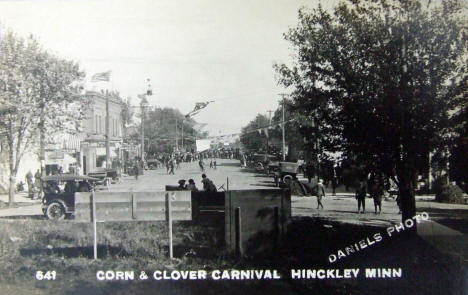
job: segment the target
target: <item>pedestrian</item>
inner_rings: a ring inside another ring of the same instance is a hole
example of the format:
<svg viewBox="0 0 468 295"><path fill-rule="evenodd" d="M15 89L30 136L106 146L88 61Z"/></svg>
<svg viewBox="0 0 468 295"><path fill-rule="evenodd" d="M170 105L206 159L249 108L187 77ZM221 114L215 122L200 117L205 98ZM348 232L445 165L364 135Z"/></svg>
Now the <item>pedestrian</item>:
<svg viewBox="0 0 468 295"><path fill-rule="evenodd" d="M215 169L216 171L217 167L216 157L213 162L214 171Z"/></svg>
<svg viewBox="0 0 468 295"><path fill-rule="evenodd" d="M170 174L174 175L175 174L174 171L174 163L175 159L171 159L169 162L169 170L170 168L169 173Z"/></svg>
<svg viewBox="0 0 468 295"><path fill-rule="evenodd" d="M205 172L204 163L202 157L200 157L199 161L199 165L201 172Z"/></svg>
<svg viewBox="0 0 468 295"><path fill-rule="evenodd" d="M336 190L338 183L337 175L336 172L335 168L333 168L333 172L332 183L331 182L332 186L332 196L336 196Z"/></svg>
<svg viewBox="0 0 468 295"><path fill-rule="evenodd" d="M187 190L194 191L198 191L198 190L193 179L189 179L188 182L187 186L186 187Z"/></svg>
<svg viewBox="0 0 468 295"><path fill-rule="evenodd" d="M365 213L365 199L367 192L367 186L366 181L362 180L362 182L361 180L358 188L357 188L355 196L358 202L358 215L361 211L361 205L362 207L362 213Z"/></svg>
<svg viewBox="0 0 468 295"><path fill-rule="evenodd" d="M138 162L136 160L134 164L134 169L135 179L138 180L138 176L139 172Z"/></svg>
<svg viewBox="0 0 468 295"><path fill-rule="evenodd" d="M38 168L34 176L35 180L34 185L34 192L36 193L33 195L38 197L36 198L41 198L41 190L42 184L41 177L42 175L39 169Z"/></svg>
<svg viewBox="0 0 468 295"><path fill-rule="evenodd" d="M217 192L216 186L214 184L206 175L207 174L202 174L202 179L203 187L204 191L211 192Z"/></svg>
<svg viewBox="0 0 468 295"><path fill-rule="evenodd" d="M26 175L26 180L28 187L28 195L32 200L34 197L34 187L33 176L30 170Z"/></svg>
<svg viewBox="0 0 468 295"><path fill-rule="evenodd" d="M213 161L211 158L210 163L210 169L214 168L213 167Z"/></svg>
<svg viewBox="0 0 468 295"><path fill-rule="evenodd" d="M315 191L317 199L317 209L318 211L321 206L322 210L323 210L322 198L325 197L325 190L323 184L323 180L321 179L319 179L317 184L315 187Z"/></svg>
<svg viewBox="0 0 468 295"><path fill-rule="evenodd" d="M180 164L181 160L180 157L178 157L175 159L176 163L176 169L180 169Z"/></svg>
<svg viewBox="0 0 468 295"><path fill-rule="evenodd" d="M378 183L374 183L370 191L371 197L372 197L374 202L375 214L379 213L380 214L381 213L382 205L382 197L383 191Z"/></svg>

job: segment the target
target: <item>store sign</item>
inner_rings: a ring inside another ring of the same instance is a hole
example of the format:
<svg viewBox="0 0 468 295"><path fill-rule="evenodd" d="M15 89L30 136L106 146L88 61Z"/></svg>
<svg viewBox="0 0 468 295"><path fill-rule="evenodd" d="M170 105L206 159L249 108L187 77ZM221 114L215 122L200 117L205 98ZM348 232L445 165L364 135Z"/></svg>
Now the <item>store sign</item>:
<svg viewBox="0 0 468 295"><path fill-rule="evenodd" d="M47 158L50 160L55 160L64 159L64 152L60 150L55 151L49 152L48 151Z"/></svg>

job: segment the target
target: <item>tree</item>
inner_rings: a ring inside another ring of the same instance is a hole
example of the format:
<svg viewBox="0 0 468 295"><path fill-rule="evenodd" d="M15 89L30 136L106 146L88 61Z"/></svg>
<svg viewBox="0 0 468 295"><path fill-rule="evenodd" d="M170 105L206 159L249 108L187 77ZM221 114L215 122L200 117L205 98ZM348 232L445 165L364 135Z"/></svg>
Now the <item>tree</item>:
<svg viewBox="0 0 468 295"><path fill-rule="evenodd" d="M85 74L80 71L78 64L59 58L41 50L35 57L33 72L36 77L37 93L39 101L38 108L40 112L39 129L40 146L39 155L41 162L42 172L45 176L45 170L43 166L45 158L45 149L47 145L56 142L55 137L56 134L77 134L82 128L81 123L85 114L84 110L89 103L86 99L81 82Z"/></svg>
<svg viewBox="0 0 468 295"><path fill-rule="evenodd" d="M14 198L16 178L21 159L26 152L30 152L36 145L38 132L40 136L41 155L43 157L46 138L51 136L58 130L76 130L81 114L81 99L79 95L80 86L76 83L82 75L76 64L55 57L42 50L31 35L26 39L18 37L12 32L8 31L2 35L0 59L0 104L12 106L0 118L0 127L2 131L2 137L6 139L6 148L8 155L8 164L10 177L9 188L9 205L14 204Z"/></svg>
<svg viewBox="0 0 468 295"><path fill-rule="evenodd" d="M295 51L295 62L293 66L275 65L281 84L293 87L292 97L296 106L302 105L297 112L306 118L315 118L320 125L320 132L315 136L320 136L323 146L352 155L356 161L364 164L366 171L390 177L397 183L402 200L403 209L402 220L415 216L415 201L414 196L418 170L420 163L430 151L441 145L448 122L448 116L452 100L450 79L458 84L463 71L460 66L466 53L466 40L463 36L463 29L467 25L460 0L443 1L439 6L415 0L394 0L362 1L355 0L341 3L330 13L320 8L310 11L302 8L299 12L299 24L284 36L291 42Z"/></svg>
<svg viewBox="0 0 468 295"><path fill-rule="evenodd" d="M258 114L254 120L250 121L248 125L242 128L240 137L240 141L245 149L250 150L261 151L266 152L266 148L267 136L260 128L264 127L269 125L270 123L269 119L264 115Z"/></svg>
<svg viewBox="0 0 468 295"><path fill-rule="evenodd" d="M177 143L181 148L182 144L182 131L183 129L184 147L192 147L196 139L206 137L206 134L196 129L196 121L191 118L186 118L179 110L171 108L156 108L146 112L145 123L145 137L148 141L147 151L149 155L154 155L160 153L172 153L176 144L176 137L177 139Z"/></svg>

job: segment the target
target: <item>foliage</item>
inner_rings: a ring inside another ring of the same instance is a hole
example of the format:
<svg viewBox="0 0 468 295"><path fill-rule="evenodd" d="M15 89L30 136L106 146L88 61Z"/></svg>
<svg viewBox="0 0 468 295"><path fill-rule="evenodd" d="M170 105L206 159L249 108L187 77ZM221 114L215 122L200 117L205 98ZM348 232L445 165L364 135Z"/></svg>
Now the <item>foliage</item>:
<svg viewBox="0 0 468 295"><path fill-rule="evenodd" d="M206 137L206 133L201 131L201 129L195 120L191 118L186 118L179 110L171 108L156 108L146 111L145 121L145 136L148 140L146 148L148 154L167 153L172 153L176 144L176 136L178 145L180 148L182 145L182 131L183 133L183 139L184 147L189 150L196 147L194 145L196 139Z"/></svg>
<svg viewBox="0 0 468 295"><path fill-rule="evenodd" d="M465 202L463 192L457 185L448 184L441 187L440 191L436 194L435 199L436 197L436 201L444 203L453 203L464 204Z"/></svg>
<svg viewBox="0 0 468 295"><path fill-rule="evenodd" d="M263 130L259 130L257 129L270 125L270 120L264 115L258 113L254 120L250 121L248 125L242 128L242 131L240 137L240 141L245 149L248 150L261 151L265 152L266 148L267 136Z"/></svg>
<svg viewBox="0 0 468 295"><path fill-rule="evenodd" d="M467 188L468 186L468 162L468 84L468 75L466 70L465 72L465 76L462 82L454 90L456 110L451 119L453 126L454 135L451 139L450 152L450 169L449 173L452 179L461 184L464 183Z"/></svg>
<svg viewBox="0 0 468 295"><path fill-rule="evenodd" d="M41 141L44 145L46 140L53 141L53 137L57 131L64 132L76 132L79 128L79 122L83 115L82 107L85 103L85 98L80 94L81 88L79 82L83 76L76 64L51 55L42 49L34 38L30 36L26 39L18 37L12 31L6 31L2 36L0 59L0 104L8 106L3 112L0 118L1 137L6 141L5 147L8 154L8 159L10 179L10 204L14 204L14 196L15 178L23 155L33 149L37 143L37 136L40 130L43 136Z"/></svg>
<svg viewBox="0 0 468 295"><path fill-rule="evenodd" d="M292 67L276 65L280 84L293 88L292 95L298 114L309 120L316 118L320 125L316 133L305 133L305 137L319 136L323 147L332 151L338 150L350 155L356 161L364 164L367 171L391 177L397 182L403 198L403 219L414 213L414 189L418 168L423 166L428 152L440 146L447 132L449 112L453 107L452 83L458 84L466 70L462 67L466 53L466 40L462 33L467 24L460 1L444 1L439 5L426 5L421 1L380 0L376 1L357 1L341 2L331 14L320 7L311 11L304 9L299 10L299 24L284 36L294 47L295 61Z"/></svg>
<svg viewBox="0 0 468 295"><path fill-rule="evenodd" d="M125 131L125 127L129 126L133 121L134 110L132 109L131 104L131 97L127 97L127 99L125 100L121 99L119 95L120 100L123 102L122 106L121 117L121 121Z"/></svg>

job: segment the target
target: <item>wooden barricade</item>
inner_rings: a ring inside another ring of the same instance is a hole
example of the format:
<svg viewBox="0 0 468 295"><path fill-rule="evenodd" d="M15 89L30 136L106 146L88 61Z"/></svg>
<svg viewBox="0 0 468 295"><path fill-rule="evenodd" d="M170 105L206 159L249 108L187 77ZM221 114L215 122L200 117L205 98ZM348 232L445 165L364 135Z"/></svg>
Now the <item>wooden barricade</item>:
<svg viewBox="0 0 468 295"><path fill-rule="evenodd" d="M259 253L268 248L275 247L282 235L286 232L287 224L290 220L291 216L291 196L289 190L269 189L264 190L247 190L227 191L225 197L225 235L227 248L238 255Z"/></svg>
<svg viewBox="0 0 468 295"><path fill-rule="evenodd" d="M172 230L172 220L191 220L192 216L191 191L174 191L172 192L103 192L81 193L75 193L75 221L88 222L93 222L94 238L94 259L97 259L97 222L122 221L152 221L167 220L168 224L169 240L169 256L173 259Z"/></svg>

